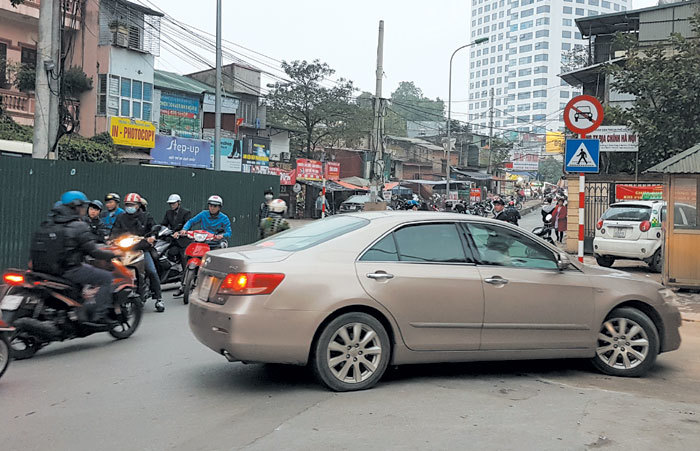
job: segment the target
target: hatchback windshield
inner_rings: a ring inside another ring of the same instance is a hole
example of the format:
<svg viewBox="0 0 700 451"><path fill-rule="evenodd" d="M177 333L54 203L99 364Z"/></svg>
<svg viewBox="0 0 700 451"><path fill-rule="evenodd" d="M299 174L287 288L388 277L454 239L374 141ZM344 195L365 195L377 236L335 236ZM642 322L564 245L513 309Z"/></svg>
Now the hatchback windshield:
<svg viewBox="0 0 700 451"><path fill-rule="evenodd" d="M316 221L300 228L287 231L256 243L258 245L272 248L284 251L296 251L312 247L363 227L370 223L366 219L349 216L334 216L329 218Z"/></svg>
<svg viewBox="0 0 700 451"><path fill-rule="evenodd" d="M604 220L631 221L649 221L652 209L649 207L641 205L619 205L617 206L611 206L605 213L602 218Z"/></svg>

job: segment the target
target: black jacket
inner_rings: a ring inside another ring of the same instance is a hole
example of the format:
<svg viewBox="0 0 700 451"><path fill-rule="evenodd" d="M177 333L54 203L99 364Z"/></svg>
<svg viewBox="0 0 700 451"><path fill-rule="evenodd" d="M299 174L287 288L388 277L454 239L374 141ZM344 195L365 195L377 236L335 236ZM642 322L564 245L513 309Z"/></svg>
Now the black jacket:
<svg viewBox="0 0 700 451"><path fill-rule="evenodd" d="M269 206L267 202L263 202L260 206L259 211L259 222L268 217L269 215Z"/></svg>
<svg viewBox="0 0 700 451"><path fill-rule="evenodd" d="M176 210L170 209L166 211L164 218L160 225L166 226L174 232L180 231L183 227L186 222L190 219L192 215L191 211L184 208L180 207Z"/></svg>
<svg viewBox="0 0 700 451"><path fill-rule="evenodd" d="M150 235L155 224L155 222L151 216L151 215L146 212L139 210L133 214L124 213L118 216L111 231L110 238L117 238L123 235L129 234L144 237ZM150 248L150 244L145 241L141 241L134 249L143 250Z"/></svg>
<svg viewBox="0 0 700 451"><path fill-rule="evenodd" d="M94 236L88 224L69 207L62 205L52 210L49 220L53 220L54 223L63 227L65 231L64 238L64 272L83 263L85 255L89 255L96 259L103 260L110 260L116 256L113 252L98 247Z"/></svg>
<svg viewBox="0 0 700 451"><path fill-rule="evenodd" d="M89 216L85 216L83 219L88 225L95 238L96 243L105 243L105 239L109 234L109 232L104 224L101 220L99 216L93 220Z"/></svg>
<svg viewBox="0 0 700 451"><path fill-rule="evenodd" d="M513 210L509 209L503 209L503 210L495 214L494 219L503 221L518 225L518 218L513 214ZM515 212L519 215L516 209Z"/></svg>

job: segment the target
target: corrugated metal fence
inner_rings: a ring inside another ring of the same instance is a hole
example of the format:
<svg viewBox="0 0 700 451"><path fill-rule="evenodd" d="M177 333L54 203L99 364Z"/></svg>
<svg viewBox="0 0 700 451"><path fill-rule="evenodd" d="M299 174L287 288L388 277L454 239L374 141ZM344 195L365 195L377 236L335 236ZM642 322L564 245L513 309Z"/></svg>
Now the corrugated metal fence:
<svg viewBox="0 0 700 451"><path fill-rule="evenodd" d="M196 170L180 168L167 168L43 160L24 158L0 157L0 270L11 266L22 267L26 266L31 235L63 192L74 189L84 191L89 198L102 200L107 192L116 192L123 196L129 192L137 192L149 201L149 211L157 222L161 221L168 206L165 201L170 193L178 193L183 199L183 206L197 213L206 207L206 199L213 194L218 194L224 198L224 211L232 221L232 237L229 241L230 246L254 242L257 236L257 217L264 190L272 185L277 192L280 182L277 176Z"/></svg>

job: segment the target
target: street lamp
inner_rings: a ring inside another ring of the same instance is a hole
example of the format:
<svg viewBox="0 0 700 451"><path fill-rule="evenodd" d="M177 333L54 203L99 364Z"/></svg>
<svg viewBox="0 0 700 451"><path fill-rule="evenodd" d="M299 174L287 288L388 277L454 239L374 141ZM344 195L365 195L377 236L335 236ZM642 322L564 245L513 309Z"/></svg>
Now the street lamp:
<svg viewBox="0 0 700 451"><path fill-rule="evenodd" d="M475 40L474 42L462 46L456 49L452 54L450 60L448 90L448 110L447 133L447 153L446 176L446 192L447 198L449 198L450 186L450 164L451 142L451 112L452 68L453 58L458 51L471 46L490 41L488 37L484 37Z"/></svg>

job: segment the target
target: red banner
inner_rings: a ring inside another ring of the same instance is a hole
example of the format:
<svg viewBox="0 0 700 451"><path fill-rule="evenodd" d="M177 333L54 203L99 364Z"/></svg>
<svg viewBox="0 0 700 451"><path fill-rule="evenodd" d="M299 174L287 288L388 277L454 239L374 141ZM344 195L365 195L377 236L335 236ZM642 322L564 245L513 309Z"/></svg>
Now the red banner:
<svg viewBox="0 0 700 451"><path fill-rule="evenodd" d="M326 179L331 180L340 180L340 163L336 162L326 162L325 167Z"/></svg>
<svg viewBox="0 0 700 451"><path fill-rule="evenodd" d="M296 162L297 167L296 170L296 178L300 180L313 180L318 181L322 180L323 176L323 167L322 162L316 160L306 159L297 159Z"/></svg>
<svg viewBox="0 0 700 451"><path fill-rule="evenodd" d="M296 170L286 170L279 168L273 167L269 167L269 173L275 175L280 175L280 185L294 185L296 182Z"/></svg>
<svg viewBox="0 0 700 451"><path fill-rule="evenodd" d="M479 188L471 188L470 191L470 201L473 202L479 202L481 199L481 189Z"/></svg>
<svg viewBox="0 0 700 451"><path fill-rule="evenodd" d="M615 193L616 201L637 200L662 200L663 196L663 185L640 186L624 185L616 185L616 189Z"/></svg>

